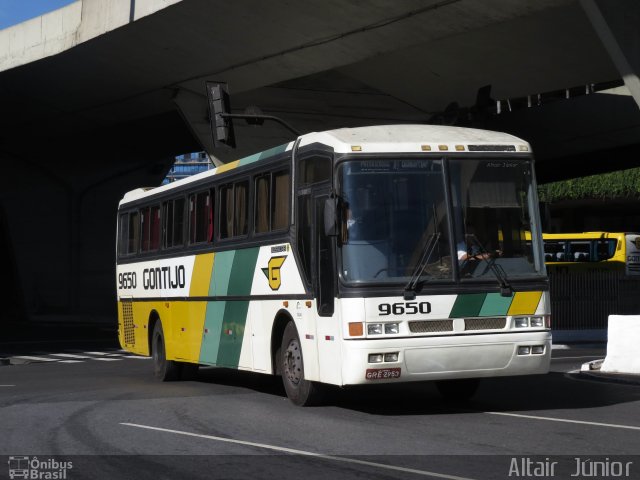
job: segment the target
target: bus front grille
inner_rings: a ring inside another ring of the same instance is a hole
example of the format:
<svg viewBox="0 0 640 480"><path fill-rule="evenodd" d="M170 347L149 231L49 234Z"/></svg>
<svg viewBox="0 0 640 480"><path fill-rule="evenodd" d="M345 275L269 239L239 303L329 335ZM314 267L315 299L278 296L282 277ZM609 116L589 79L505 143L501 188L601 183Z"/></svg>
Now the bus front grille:
<svg viewBox="0 0 640 480"><path fill-rule="evenodd" d="M123 327L124 341L125 345L135 346L135 341L134 326L133 315L132 300L126 300L121 301L122 309Z"/></svg>
<svg viewBox="0 0 640 480"><path fill-rule="evenodd" d="M409 328L412 333L431 333L453 331L453 320L450 319L446 320L418 321L409 321Z"/></svg>
<svg viewBox="0 0 640 480"><path fill-rule="evenodd" d="M506 318L494 317L496 318L491 317L489 318L479 318L465 319L465 331L472 330L486 330L503 329L506 325Z"/></svg>

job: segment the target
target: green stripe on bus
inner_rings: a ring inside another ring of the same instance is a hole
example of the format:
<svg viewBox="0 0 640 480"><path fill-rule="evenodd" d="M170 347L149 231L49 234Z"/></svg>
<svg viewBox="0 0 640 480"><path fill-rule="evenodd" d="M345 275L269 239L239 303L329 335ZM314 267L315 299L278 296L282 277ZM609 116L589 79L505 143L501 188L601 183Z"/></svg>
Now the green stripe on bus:
<svg viewBox="0 0 640 480"><path fill-rule="evenodd" d="M488 293L480 311L480 316L502 316L506 315L513 299L513 295L509 297L504 297L497 293Z"/></svg>
<svg viewBox="0 0 640 480"><path fill-rule="evenodd" d="M227 302L221 301L219 302L208 302L205 317L205 329L201 346L199 362L204 364L215 365L217 360L223 321Z"/></svg>
<svg viewBox="0 0 640 480"><path fill-rule="evenodd" d="M477 294L459 294L454 304L449 318L470 317L480 316L479 314L487 294L485 293L481 293Z"/></svg>
<svg viewBox="0 0 640 480"><path fill-rule="evenodd" d="M227 301L225 309L216 364L221 366L234 367L238 366L243 341L246 322L249 305L249 301ZM250 294L259 248L239 249L235 253L228 283L227 294L233 296L245 296Z"/></svg>
<svg viewBox="0 0 640 480"><path fill-rule="evenodd" d="M210 296L223 296L227 295L229 282L231 276L234 259L236 251L226 251L226 252L215 253L212 276L210 284L209 293Z"/></svg>
<svg viewBox="0 0 640 480"><path fill-rule="evenodd" d="M224 301L208 302L205 319L205 330L201 347L200 356L200 362L206 364L216 365L220 344L227 302ZM215 254L209 289L209 296L222 296L227 295L229 282L232 272L233 263L236 251L227 251Z"/></svg>
<svg viewBox="0 0 640 480"><path fill-rule="evenodd" d="M270 149L242 158L239 162L239 166L243 166L268 157L274 156L285 151L289 143L274 147Z"/></svg>

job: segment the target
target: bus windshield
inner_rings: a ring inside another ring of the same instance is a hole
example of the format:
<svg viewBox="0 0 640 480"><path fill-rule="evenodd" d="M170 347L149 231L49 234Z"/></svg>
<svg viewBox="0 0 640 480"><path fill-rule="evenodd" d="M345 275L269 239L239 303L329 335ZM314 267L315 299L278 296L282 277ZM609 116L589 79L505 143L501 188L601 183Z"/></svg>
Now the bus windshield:
<svg viewBox="0 0 640 480"><path fill-rule="evenodd" d="M478 159L383 159L376 160L345 161L339 169L340 194L344 203L341 277L347 283L404 283L417 273L421 282L435 283L485 281L495 282L499 275L510 279L544 275L538 239L539 232L531 233L535 205L532 196L531 162ZM448 172L445 176L445 161Z"/></svg>

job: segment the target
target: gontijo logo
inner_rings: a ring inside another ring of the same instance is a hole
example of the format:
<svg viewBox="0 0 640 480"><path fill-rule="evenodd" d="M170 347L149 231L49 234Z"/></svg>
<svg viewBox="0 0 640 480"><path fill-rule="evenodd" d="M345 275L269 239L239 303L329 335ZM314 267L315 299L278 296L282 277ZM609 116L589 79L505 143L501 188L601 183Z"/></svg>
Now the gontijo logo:
<svg viewBox="0 0 640 480"><path fill-rule="evenodd" d="M276 291L280 288L281 284L281 274L280 270L287 257L285 256L277 256L275 257L271 257L266 268L261 269L267 278L271 290Z"/></svg>

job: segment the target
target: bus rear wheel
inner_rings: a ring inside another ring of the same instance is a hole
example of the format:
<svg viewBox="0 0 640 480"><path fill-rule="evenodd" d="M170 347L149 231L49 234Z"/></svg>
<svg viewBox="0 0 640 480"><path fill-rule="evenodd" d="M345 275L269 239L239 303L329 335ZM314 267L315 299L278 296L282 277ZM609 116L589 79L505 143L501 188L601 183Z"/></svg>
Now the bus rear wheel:
<svg viewBox="0 0 640 480"><path fill-rule="evenodd" d="M162 381L174 381L180 379L181 367L179 363L171 360L167 360L166 353L164 335L161 323L158 321L154 328L152 339L152 355L154 367L154 376Z"/></svg>
<svg viewBox="0 0 640 480"><path fill-rule="evenodd" d="M287 396L293 404L300 406L318 405L322 399L321 387L317 383L305 379L304 372L304 364L300 341L294 322L289 322L286 327L283 334L279 358L281 372L284 386Z"/></svg>
<svg viewBox="0 0 640 480"><path fill-rule="evenodd" d="M470 379L460 379L436 381L436 386L439 392L445 400L454 403L459 403L467 401L475 394L480 384L480 380L476 378Z"/></svg>

